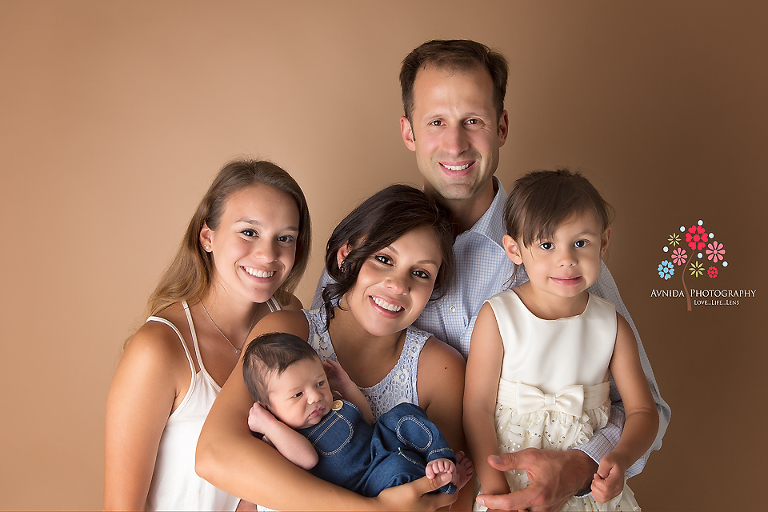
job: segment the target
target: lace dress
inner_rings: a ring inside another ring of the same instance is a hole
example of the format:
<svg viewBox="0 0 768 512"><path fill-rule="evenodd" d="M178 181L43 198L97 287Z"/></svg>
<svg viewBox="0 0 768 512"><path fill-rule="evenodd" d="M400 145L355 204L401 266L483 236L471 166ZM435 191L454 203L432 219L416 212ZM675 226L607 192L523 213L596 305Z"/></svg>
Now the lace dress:
<svg viewBox="0 0 768 512"><path fill-rule="evenodd" d="M418 406L417 381L418 359L426 341L430 338L431 334L409 326L406 332L406 336L400 357L397 363L387 376L374 386L367 388L360 388L370 405L375 419L401 402L411 403ZM338 362L328 331L324 331L325 323L325 312L322 308L315 310L304 310L309 326L309 337L308 342L315 350L323 361L328 358Z"/></svg>
<svg viewBox="0 0 768 512"><path fill-rule="evenodd" d="M515 452L529 447L558 450L565 450L584 443L607 422L610 405L608 371L616 336L617 320L614 305L592 294L582 315L555 320L544 320L532 315L513 290L508 290L488 300L495 314L504 346L504 354L495 415L495 423L500 452ZM597 503L590 495L583 498L573 497L562 510L640 510L632 492L626 484L623 492L606 504ZM523 489L528 483L526 471L509 471L506 475L512 491Z"/></svg>

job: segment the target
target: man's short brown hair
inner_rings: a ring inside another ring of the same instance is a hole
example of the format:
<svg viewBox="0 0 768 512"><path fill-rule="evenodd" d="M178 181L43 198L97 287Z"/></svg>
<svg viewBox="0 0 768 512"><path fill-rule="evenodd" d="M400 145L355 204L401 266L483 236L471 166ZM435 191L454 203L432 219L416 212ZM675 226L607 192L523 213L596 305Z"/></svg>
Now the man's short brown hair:
<svg viewBox="0 0 768 512"><path fill-rule="evenodd" d="M489 74L493 83L493 103L499 120L504 109L504 99L506 91L508 75L508 66L505 58L499 53L480 43L469 40L432 40L421 45L415 49L403 60L400 75L400 80L404 113L409 122L413 125L412 116L414 105L413 88L418 71L430 66L453 71L465 71L477 69L485 69Z"/></svg>

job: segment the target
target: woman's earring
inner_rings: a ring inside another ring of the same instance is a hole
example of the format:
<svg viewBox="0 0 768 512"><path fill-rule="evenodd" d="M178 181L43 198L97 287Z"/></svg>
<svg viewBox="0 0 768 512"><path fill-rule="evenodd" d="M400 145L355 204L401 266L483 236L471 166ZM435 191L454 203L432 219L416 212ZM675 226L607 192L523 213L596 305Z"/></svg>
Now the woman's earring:
<svg viewBox="0 0 768 512"><path fill-rule="evenodd" d="M339 265L339 269L341 273L345 273L344 264L346 260L342 260L340 264Z"/></svg>
<svg viewBox="0 0 768 512"><path fill-rule="evenodd" d="M210 252L210 246L208 245L203 245L204 249L206 252Z"/></svg>

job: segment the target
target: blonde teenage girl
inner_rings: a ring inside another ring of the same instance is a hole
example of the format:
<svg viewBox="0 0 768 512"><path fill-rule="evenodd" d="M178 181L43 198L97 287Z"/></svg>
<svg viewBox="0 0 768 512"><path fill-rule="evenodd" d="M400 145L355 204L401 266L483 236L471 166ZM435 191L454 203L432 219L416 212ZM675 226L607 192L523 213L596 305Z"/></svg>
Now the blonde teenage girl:
<svg viewBox="0 0 768 512"><path fill-rule="evenodd" d="M619 445L601 460L592 484L592 496L570 499L564 510L621 510L638 508L631 491L625 485L624 472L649 449L657 433L658 415L639 358L637 345L630 327L610 303L586 291L597 278L610 235L608 205L585 177L565 171L538 171L518 179L506 203L505 218L507 233L503 239L506 254L517 265L523 265L530 281L491 298L482 306L471 338L464 399L464 424L482 490L476 501L483 508L483 494L500 495L524 489L528 483L527 473L518 471L501 472L488 463L490 456L500 466L495 454L532 448L537 449L566 450L586 442L594 432L606 425L609 408L609 377L613 378L625 405L626 421Z"/></svg>
<svg viewBox="0 0 768 512"><path fill-rule="evenodd" d="M222 385L235 367L247 336L255 324L272 311L302 307L292 294L307 264L310 241L310 221L306 202L300 187L284 170L266 161L232 161L223 167L197 208L176 255L148 302L149 319L128 342L111 384L107 400L106 425L104 508L110 510L234 510L239 500L195 475L194 454L201 427Z"/></svg>

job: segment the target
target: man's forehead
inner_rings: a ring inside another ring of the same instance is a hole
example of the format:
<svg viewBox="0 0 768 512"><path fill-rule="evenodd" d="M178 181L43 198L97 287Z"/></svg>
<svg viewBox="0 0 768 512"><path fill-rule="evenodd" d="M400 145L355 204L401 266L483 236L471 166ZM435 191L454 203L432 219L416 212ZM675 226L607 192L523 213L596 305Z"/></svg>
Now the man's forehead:
<svg viewBox="0 0 768 512"><path fill-rule="evenodd" d="M480 64L475 62L468 62L464 63L437 61L427 61L419 69L416 75L416 81L423 71L436 71L444 74L447 76L452 76L456 74L472 74L478 72L485 72L490 79L491 77L490 72Z"/></svg>
<svg viewBox="0 0 768 512"><path fill-rule="evenodd" d="M425 102L432 105L427 109L431 110L438 107L446 101L452 105L459 97L466 107L471 105L474 114L478 115L482 112L474 112L476 110L484 111L489 108L495 111L493 104L494 94L492 78L484 69L479 67L463 69L432 66L427 68L423 68L416 77L413 89L413 108L425 108ZM457 82L455 78L466 81Z"/></svg>

